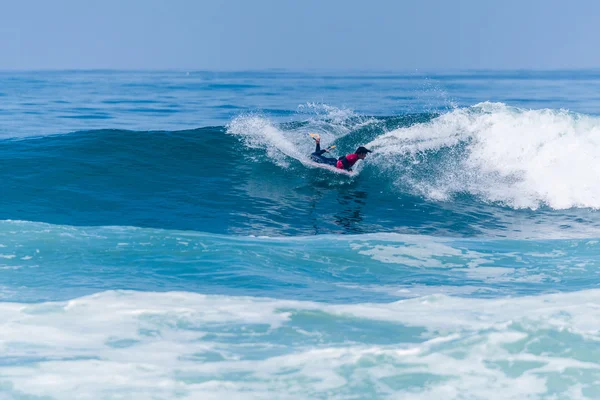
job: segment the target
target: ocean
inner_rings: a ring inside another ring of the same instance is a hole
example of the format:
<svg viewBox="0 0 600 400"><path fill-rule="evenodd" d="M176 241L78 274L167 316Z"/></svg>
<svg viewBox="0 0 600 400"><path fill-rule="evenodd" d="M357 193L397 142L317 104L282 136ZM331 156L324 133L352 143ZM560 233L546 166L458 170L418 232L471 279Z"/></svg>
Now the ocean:
<svg viewBox="0 0 600 400"><path fill-rule="evenodd" d="M600 399L600 70L564 71L407 71L403 72L283 71L208 72L204 71L0 71L0 399ZM308 133L318 133L336 158L364 145L373 151L349 176L313 166L307 158L315 146Z"/></svg>

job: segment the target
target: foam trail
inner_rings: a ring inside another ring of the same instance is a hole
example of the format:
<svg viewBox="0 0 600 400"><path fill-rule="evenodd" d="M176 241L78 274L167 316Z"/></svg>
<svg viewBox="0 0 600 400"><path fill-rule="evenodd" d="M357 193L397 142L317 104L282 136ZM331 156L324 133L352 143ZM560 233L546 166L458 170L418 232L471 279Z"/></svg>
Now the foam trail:
<svg viewBox="0 0 600 400"><path fill-rule="evenodd" d="M257 116L250 116L246 117L239 117L233 120L228 126L228 133L242 136L246 145L252 148L266 148L269 157L273 159L281 165L285 165L285 159L280 154L293 158L298 159L303 156L291 141L285 137L284 133L273 125L268 119Z"/></svg>
<svg viewBox="0 0 600 400"><path fill-rule="evenodd" d="M314 150L314 144L307 133L319 133L322 138L322 144L326 146L355 130L375 122L375 120L358 116L349 109L341 109L323 104L309 103L298 107L298 113L304 116L309 115L307 119L297 126L293 125L289 127L274 124L269 118L259 115L242 115L235 118L227 125L227 133L242 137L245 145L251 148L262 148L266 150L268 157L279 165L285 167L289 166L289 158L297 160L308 166L313 166L307 156Z"/></svg>
<svg viewBox="0 0 600 400"><path fill-rule="evenodd" d="M415 192L433 199L446 200L455 194L466 192L491 202L499 202L515 208L537 208L545 204L555 209L578 207L600 208L600 139L600 118L557 110L528 110L510 107L500 103L482 103L470 108L458 109L440 116L429 122L395 130L379 137L369 144L377 150L376 165L391 172L397 182ZM398 163L407 159L411 162Z"/></svg>

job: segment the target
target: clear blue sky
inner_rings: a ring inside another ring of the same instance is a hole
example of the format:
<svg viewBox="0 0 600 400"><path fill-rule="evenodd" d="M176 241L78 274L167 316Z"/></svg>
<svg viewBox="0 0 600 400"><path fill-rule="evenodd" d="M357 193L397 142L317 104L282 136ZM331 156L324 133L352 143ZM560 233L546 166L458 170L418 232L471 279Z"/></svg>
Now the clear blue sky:
<svg viewBox="0 0 600 400"><path fill-rule="evenodd" d="M29 69L184 69L239 70L277 68L296 69L406 70L425 69L533 68L539 69L600 67L600 53L597 42L600 37L600 2L589 0L558 1L554 0L447 0L345 0L98 0L8 0L0 2L0 70Z"/></svg>

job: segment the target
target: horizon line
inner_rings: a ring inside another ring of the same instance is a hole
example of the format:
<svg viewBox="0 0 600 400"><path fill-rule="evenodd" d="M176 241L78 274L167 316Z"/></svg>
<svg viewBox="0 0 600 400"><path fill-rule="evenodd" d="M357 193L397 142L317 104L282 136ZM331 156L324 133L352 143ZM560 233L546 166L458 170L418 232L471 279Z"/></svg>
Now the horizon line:
<svg viewBox="0 0 600 400"><path fill-rule="evenodd" d="M272 72L289 73L369 73L392 74L409 74L423 72L435 73L450 72L566 72L575 72L580 71L584 72L596 71L600 72L600 66L594 67L558 68L526 68L522 67L508 68L458 68L454 67L450 68L412 68L384 69L374 68L370 69L358 68L305 68L301 69L274 67L272 68L248 68L232 69L226 68L218 69L196 68L87 68L8 68L6 69L0 68L0 73L23 72L165 72L188 73L256 73Z"/></svg>

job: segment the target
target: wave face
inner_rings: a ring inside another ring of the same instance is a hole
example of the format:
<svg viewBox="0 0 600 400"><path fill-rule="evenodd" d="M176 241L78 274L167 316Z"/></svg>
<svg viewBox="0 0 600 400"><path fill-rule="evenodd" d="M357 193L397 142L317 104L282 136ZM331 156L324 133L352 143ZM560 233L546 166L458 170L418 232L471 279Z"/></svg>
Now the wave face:
<svg viewBox="0 0 600 400"><path fill-rule="evenodd" d="M223 398L358 399L600 399L598 349L598 279L600 244L599 118L597 111L598 72L475 72L448 74L314 74L282 72L62 72L0 73L0 399L219 399ZM349 176L315 166L308 157L315 147L309 133L320 133L324 145L335 145L332 155L341 156L364 144L374 150Z"/></svg>
<svg viewBox="0 0 600 400"><path fill-rule="evenodd" d="M488 103L443 114L414 114L397 117L362 117L350 111L321 106L310 106L311 118L290 123L276 123L264 116L253 114L236 117L226 126L183 131L143 132L112 130L87 131L18 140L0 140L1 178L4 188L4 200L0 207L0 218L36 221L67 225L119 225L191 230L215 233L274 235L306 235L328 233L371 233L380 232L421 233L451 236L573 237L598 231L600 221L595 210L600 206L598 150L597 132L600 121L594 117L551 110L529 111ZM319 132L324 143L337 145L334 155L346 154L364 143L376 151L357 167L355 176L350 178L311 166L308 157L314 146L307 133ZM521 223L524 218L532 221L525 226Z"/></svg>

